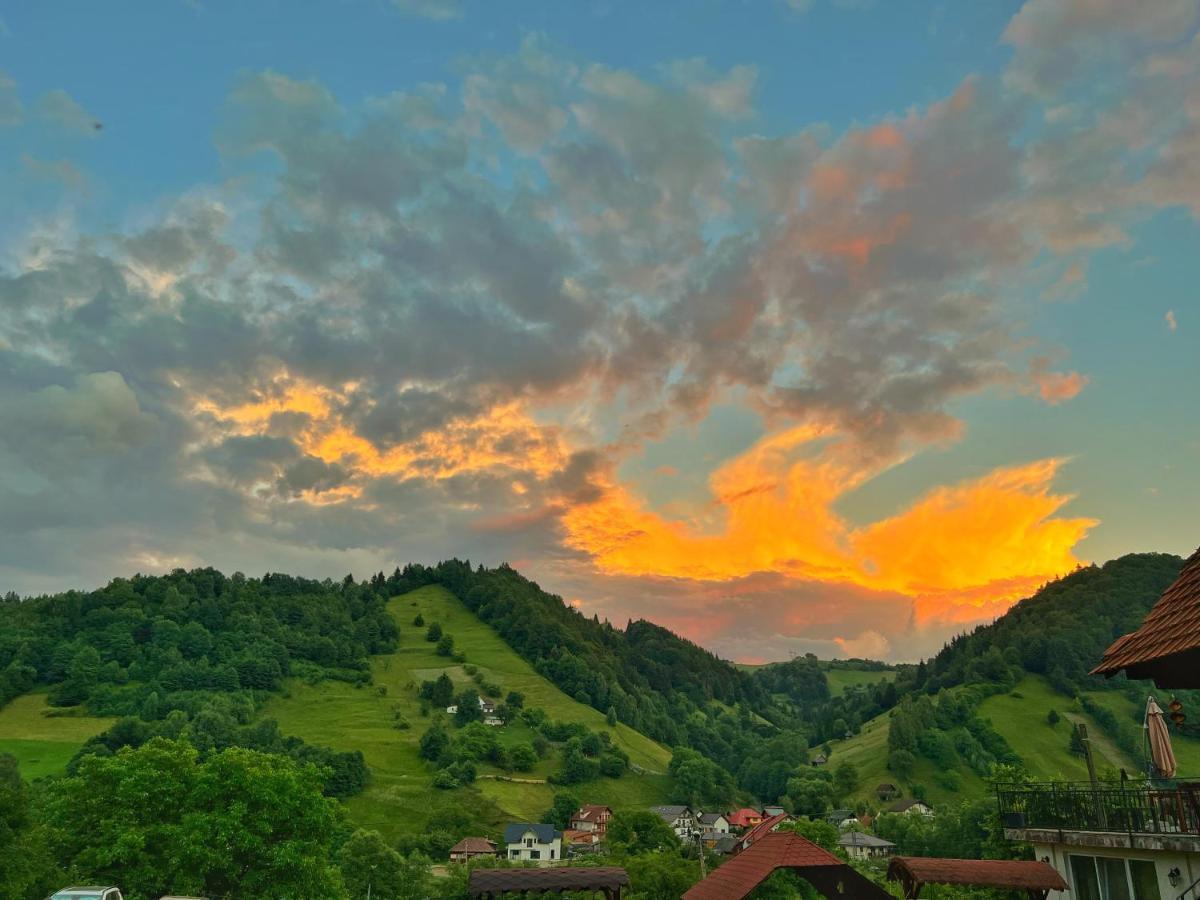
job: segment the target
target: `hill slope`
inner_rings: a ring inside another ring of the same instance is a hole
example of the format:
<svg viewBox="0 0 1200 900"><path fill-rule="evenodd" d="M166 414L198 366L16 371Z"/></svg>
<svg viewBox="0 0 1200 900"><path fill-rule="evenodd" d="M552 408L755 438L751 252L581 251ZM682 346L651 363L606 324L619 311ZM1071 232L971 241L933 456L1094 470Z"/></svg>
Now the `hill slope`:
<svg viewBox="0 0 1200 900"><path fill-rule="evenodd" d="M431 766L417 756L420 736L433 719L449 719L441 710L422 718L416 686L445 672L461 688L472 682L461 664L436 654L434 644L424 639L424 629L410 627L417 614L427 623L438 622L470 664L504 690L524 693L526 708L542 708L553 720L581 723L596 731L610 731L615 742L646 775L631 771L618 779L602 778L569 788L585 802L605 803L615 808L641 807L666 801L669 779L665 773L671 752L625 725L608 726L602 713L569 697L535 671L451 593L440 586L427 586L389 600L388 609L402 632L396 652L371 658L374 686L358 687L339 682L288 682L288 694L270 699L260 715L277 720L285 733L297 735L310 742L340 750L361 750L372 773L367 789L347 802L353 821L376 828L390 838L424 829L450 805L475 807L472 818L481 827L494 829L507 820L536 818L550 807L555 787L543 782L558 764L558 752L540 761L532 772L514 774L514 781L496 780L505 773L493 766L481 764L475 788L443 792L431 788ZM498 729L500 741L507 746L532 740L534 734L525 723L515 722ZM397 712L412 724L406 731L392 725Z"/></svg>
<svg viewBox="0 0 1200 900"><path fill-rule="evenodd" d="M1027 675L1010 691L985 698L976 710L1003 737L1020 758L1023 766L1036 780L1087 780L1087 770L1083 758L1069 750L1071 723L1080 722L1087 725L1098 770L1126 768L1131 773L1141 769L1141 761L1118 746L1101 723L1082 709L1081 702L1060 694L1041 676ZM874 790L879 783L896 783L907 797L912 797L912 785L923 785L932 803L952 802L988 792L985 781L963 764L954 769L961 781L960 791L949 791L937 785L937 769L932 761L918 757L912 776L903 780L887 768L890 715L886 713L864 724L861 732L850 739L831 743L830 766L850 762L857 770L856 786L848 799L876 806L881 805ZM1132 723L1140 713L1135 704L1124 695L1110 691L1095 691L1080 695L1105 707ZM1200 740L1172 733L1172 740L1182 774L1200 772ZM1061 716L1057 725L1048 722L1048 712L1053 709Z"/></svg>

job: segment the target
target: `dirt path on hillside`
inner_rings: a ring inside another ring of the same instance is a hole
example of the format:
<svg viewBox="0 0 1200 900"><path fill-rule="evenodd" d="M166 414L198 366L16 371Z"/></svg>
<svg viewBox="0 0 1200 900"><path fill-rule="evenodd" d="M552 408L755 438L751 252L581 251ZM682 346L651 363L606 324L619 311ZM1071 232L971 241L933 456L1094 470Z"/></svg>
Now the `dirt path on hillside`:
<svg viewBox="0 0 1200 900"><path fill-rule="evenodd" d="M1095 724L1079 713L1063 712L1063 717L1073 724L1083 723L1088 729L1088 738L1098 755L1115 767L1119 768L1124 767L1126 771L1132 774L1138 771L1138 767L1131 762L1126 754L1112 741L1110 737ZM1102 760L1097 759L1098 766Z"/></svg>

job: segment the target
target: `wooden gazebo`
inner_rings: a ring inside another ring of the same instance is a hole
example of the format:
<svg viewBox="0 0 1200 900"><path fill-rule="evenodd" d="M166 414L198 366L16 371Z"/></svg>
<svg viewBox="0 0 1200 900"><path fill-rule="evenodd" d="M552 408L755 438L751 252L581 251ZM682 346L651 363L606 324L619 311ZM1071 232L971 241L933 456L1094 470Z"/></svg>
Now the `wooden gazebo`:
<svg viewBox="0 0 1200 900"><path fill-rule="evenodd" d="M900 882L908 900L918 898L925 884L937 884L988 887L1026 892L1032 900L1045 900L1050 890L1063 891L1069 887L1055 869L1046 863L1035 861L952 859L914 857L894 857L889 864L888 879Z"/></svg>
<svg viewBox="0 0 1200 900"><path fill-rule="evenodd" d="M581 866L582 867L496 869L478 868L470 872L467 891L471 897L493 900L509 895L575 892L589 892L602 895L607 900L620 900L623 889L631 884L625 869L617 867Z"/></svg>
<svg viewBox="0 0 1200 900"><path fill-rule="evenodd" d="M683 894L683 900L740 900L749 894L777 868L793 869L826 897L848 900L891 900L891 895L864 877L837 857L798 834L787 832L774 832L763 836Z"/></svg>

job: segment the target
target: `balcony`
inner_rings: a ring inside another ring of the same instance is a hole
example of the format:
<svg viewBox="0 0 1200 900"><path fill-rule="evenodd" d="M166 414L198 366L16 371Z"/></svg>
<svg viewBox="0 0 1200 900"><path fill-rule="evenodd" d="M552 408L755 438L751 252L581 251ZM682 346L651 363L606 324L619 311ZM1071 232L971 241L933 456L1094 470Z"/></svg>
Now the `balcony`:
<svg viewBox="0 0 1200 900"><path fill-rule="evenodd" d="M1103 783L1096 787L1089 783L1068 782L998 785L997 795L1002 826L1010 839L1046 844L1061 843L1083 846L1129 847L1200 852L1200 779L1181 780L1155 787Z"/></svg>

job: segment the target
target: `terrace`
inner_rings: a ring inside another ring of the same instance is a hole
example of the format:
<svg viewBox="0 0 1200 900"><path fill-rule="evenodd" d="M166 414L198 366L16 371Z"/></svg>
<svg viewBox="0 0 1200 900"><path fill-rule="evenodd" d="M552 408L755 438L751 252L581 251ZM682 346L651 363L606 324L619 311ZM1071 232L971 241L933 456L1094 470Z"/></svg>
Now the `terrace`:
<svg viewBox="0 0 1200 900"><path fill-rule="evenodd" d="M1174 850L1189 852L1200 852L1200 779L1186 780L1177 779L1159 786L1081 782L1061 782L1001 785L996 788L1002 826L1009 839L1041 843L1061 843L1082 846Z"/></svg>

